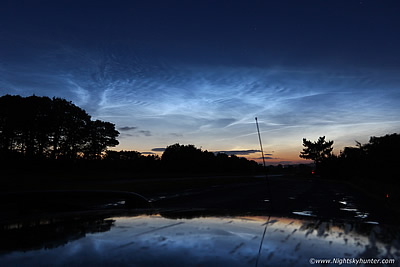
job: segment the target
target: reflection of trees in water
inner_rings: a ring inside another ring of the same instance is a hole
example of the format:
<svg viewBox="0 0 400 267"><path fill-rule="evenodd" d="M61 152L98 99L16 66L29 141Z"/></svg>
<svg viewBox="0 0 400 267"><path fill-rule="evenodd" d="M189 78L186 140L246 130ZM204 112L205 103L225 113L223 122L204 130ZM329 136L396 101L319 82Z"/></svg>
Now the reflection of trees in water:
<svg viewBox="0 0 400 267"><path fill-rule="evenodd" d="M296 231L304 232L305 237L311 234L321 238L331 237L342 239L346 245L349 236L364 236L368 242L366 245L365 255L371 255L372 251L379 252L376 248L376 243L379 242L386 245L388 249L392 246L395 251L399 251L400 247L400 230L398 226L394 225L386 225L382 226L368 223L343 220L338 220L326 219L328 220L318 219L312 220L296 220L301 223ZM160 215L165 218L174 219L189 219L213 217L246 217L269 216L268 212L262 211L245 212L236 210L200 210L173 210L161 212ZM277 218L274 222L277 222L281 219Z"/></svg>
<svg viewBox="0 0 400 267"><path fill-rule="evenodd" d="M20 250L24 251L29 250L49 249L65 245L69 242L75 240L85 237L87 234L92 233L105 232L110 230L114 222L114 220L102 217L81 218L77 217L65 219L53 219L33 221L28 221L20 223L5 225L0 231L0 235L3 241L0 244L0 250L4 252Z"/></svg>
<svg viewBox="0 0 400 267"><path fill-rule="evenodd" d="M379 242L386 245L386 249L389 250L392 246L397 252L400 248L400 236L399 227L395 225L387 225L381 226L376 224L353 222L339 221L341 222L335 222L331 220L327 221L319 220L313 221L304 221L299 230L304 231L306 236L315 232L316 235L324 238L330 236L334 231L337 235L336 238L342 238L346 244L349 235L358 235L366 237L369 240L365 250L370 252L375 251L377 252L376 243Z"/></svg>
<svg viewBox="0 0 400 267"><path fill-rule="evenodd" d="M5 252L34 250L45 249L50 249L62 246L72 241L77 240L86 236L86 234L104 232L109 231L115 221L111 217L120 216L126 216L133 217L141 215L149 215L154 212L150 209L119 209L115 210L109 209L84 211L57 213L44 213L38 216L32 214L21 217L16 217L12 220L0 224L0 254Z"/></svg>
<svg viewBox="0 0 400 267"><path fill-rule="evenodd" d="M61 246L73 240L79 239L83 237L88 233L93 233L109 231L114 221L108 218L115 216L136 216L140 214L148 214L152 212L151 205L145 198L137 194L128 192L100 191L38 191L36 192L28 192L6 193L0 194L0 208L2 216L0 219L0 251L29 250L47 248L45 249Z"/></svg>
<svg viewBox="0 0 400 267"><path fill-rule="evenodd" d="M359 247L359 256L381 258L379 257L395 258L399 250L399 227L383 226L345 221L322 220L314 219L302 220L286 217L274 217L267 223L273 227L267 230L266 239L279 229L283 229L289 226L291 233L284 241L299 243L304 242L313 244L315 240L324 240L342 244L349 248L355 246ZM72 241L82 238L91 233L109 232L115 221L109 214L85 215L80 216L76 214L66 218L54 218L45 220L27 221L21 223L4 225L0 230L1 241L0 246L0 253L8 253L12 251L22 251L46 249L50 249L62 246ZM268 214L256 212L252 213L223 210L172 210L159 213L162 217L172 219L216 218L228 218L244 220L251 220L259 224L260 229L264 227ZM153 214L149 211L148 213L116 213L111 216L127 216L131 217ZM148 220L152 219L149 215ZM301 236L305 237L304 241Z"/></svg>

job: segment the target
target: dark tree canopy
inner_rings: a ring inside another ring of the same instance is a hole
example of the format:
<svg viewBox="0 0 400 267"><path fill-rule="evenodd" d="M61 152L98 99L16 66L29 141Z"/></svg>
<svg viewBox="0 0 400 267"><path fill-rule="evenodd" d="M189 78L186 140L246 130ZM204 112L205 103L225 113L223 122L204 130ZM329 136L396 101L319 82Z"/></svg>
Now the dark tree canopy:
<svg viewBox="0 0 400 267"><path fill-rule="evenodd" d="M213 157L215 155L208 155L209 152L205 151L204 153L201 149L196 148L194 145L185 145L175 144L167 147L166 148L161 158L163 164L167 169L175 171L197 171L197 169L201 168L201 165L207 165L207 160L209 156Z"/></svg>
<svg viewBox="0 0 400 267"><path fill-rule="evenodd" d="M109 146L114 147L120 143L115 139L118 137L119 133L115 128L114 124L107 122L97 120L95 121L90 121L87 128L86 143L84 147L84 153L86 158L91 159L98 159L103 151L105 151Z"/></svg>
<svg viewBox="0 0 400 267"><path fill-rule="evenodd" d="M141 153L136 151L123 151L125 150L119 151L107 150L104 158L105 160L118 161L131 161L139 159L141 157Z"/></svg>
<svg viewBox="0 0 400 267"><path fill-rule="evenodd" d="M244 158L240 158L234 155L229 156L225 154L219 153L216 155L213 153L206 150L204 151L192 145L185 145L175 144L167 147L162 156L161 161L165 169L170 171L179 172L183 171L196 173L201 172L229 172L252 171L258 170L259 165L254 161L250 161Z"/></svg>
<svg viewBox="0 0 400 267"><path fill-rule="evenodd" d="M318 137L320 138L315 142L313 142L304 138L303 139L303 147L304 145L303 151L299 153L301 158L309 159L313 160L316 164L321 163L323 160L332 156L333 145L334 141L325 141L325 136L322 137Z"/></svg>
<svg viewBox="0 0 400 267"><path fill-rule="evenodd" d="M79 157L90 158L99 158L102 152L109 146L115 146L119 143L116 139L119 134L115 129L114 124L98 120L92 121L90 116L82 109L78 107L71 102L64 99L33 96L27 97L5 95L0 98L0 155L4 157L15 156L29 158L75 159Z"/></svg>
<svg viewBox="0 0 400 267"><path fill-rule="evenodd" d="M378 177L382 180L389 180L396 181L396 183L400 183L398 180L398 173L399 175L398 165L400 161L400 135L396 133L378 137L371 137L368 144L361 144L357 142L357 147L345 147L340 156L343 168L345 168L347 173L354 176L376 178Z"/></svg>
<svg viewBox="0 0 400 267"><path fill-rule="evenodd" d="M313 142L303 139L303 144L305 147L301 153L300 157L314 160L317 165L318 173L322 176L330 177L336 179L361 180L359 181L372 180L378 181L387 188L385 190L389 191L400 186L399 171L398 164L400 161L400 135L396 133L378 137L371 137L368 143L362 144L356 141L356 146L352 147L345 147L338 156L331 155L333 141L326 142L324 137L320 137L317 142Z"/></svg>

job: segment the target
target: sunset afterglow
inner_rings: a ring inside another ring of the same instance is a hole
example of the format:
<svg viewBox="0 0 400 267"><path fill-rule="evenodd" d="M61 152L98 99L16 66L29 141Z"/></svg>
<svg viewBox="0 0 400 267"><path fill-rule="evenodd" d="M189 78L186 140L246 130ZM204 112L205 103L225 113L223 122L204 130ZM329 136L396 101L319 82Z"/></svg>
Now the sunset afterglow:
<svg viewBox="0 0 400 267"><path fill-rule="evenodd" d="M135 1L127 4L103 1L83 3L67 1L49 1L40 5L26 3L22 6L9 1L0 10L0 22L4 27L0 31L0 94L52 96L64 98L83 108L94 118L114 123L120 133L118 150L136 150L145 154L158 153L154 148L163 148L174 143L191 144L208 151L249 151L260 150L254 118L258 116L267 164L309 162L297 157L302 148L302 138L316 140L320 135L334 141L335 154L346 146L355 146L355 140L365 144L371 136L379 136L400 131L400 62L399 3L394 1L310 1L308 8L298 1L225 2L221 1L173 2ZM237 154L257 161L262 153Z"/></svg>

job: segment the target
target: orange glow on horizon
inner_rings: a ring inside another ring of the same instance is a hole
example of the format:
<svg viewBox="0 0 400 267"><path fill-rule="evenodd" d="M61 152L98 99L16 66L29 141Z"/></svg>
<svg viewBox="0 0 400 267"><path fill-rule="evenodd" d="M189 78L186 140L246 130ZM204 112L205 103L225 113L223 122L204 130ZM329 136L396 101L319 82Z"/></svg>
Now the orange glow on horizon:
<svg viewBox="0 0 400 267"><path fill-rule="evenodd" d="M278 153L266 151L265 160L266 165L276 165L283 164L281 165L302 164L308 164L313 163L313 161L300 158L299 155L301 148L294 147L292 151L290 150L286 150ZM132 150L140 152L143 156L150 155L157 155L161 157L163 153L162 151L152 151L152 149L148 149L144 148L133 149L130 147L123 146L119 146L114 148L110 148L110 150L114 150L118 151L123 150ZM238 157L242 157L256 162L259 164L263 164L262 156L260 151L255 153L251 153L247 155L235 155ZM217 149L204 148L203 146L202 151L207 150L211 152ZM224 151L238 150L242 149L237 149L229 148ZM161 145L157 145L153 147L162 147ZM216 151L222 150L221 148ZM154 154L148 154L152 152Z"/></svg>

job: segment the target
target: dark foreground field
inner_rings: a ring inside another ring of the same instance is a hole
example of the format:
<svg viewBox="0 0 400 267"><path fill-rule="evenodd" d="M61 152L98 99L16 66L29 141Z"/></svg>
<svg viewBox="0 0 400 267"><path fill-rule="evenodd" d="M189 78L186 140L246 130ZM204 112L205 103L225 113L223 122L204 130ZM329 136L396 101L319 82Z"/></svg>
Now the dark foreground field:
<svg viewBox="0 0 400 267"><path fill-rule="evenodd" d="M21 177L3 183L0 199L0 266L135 266L180 266L309 266L321 259L333 260L333 266L341 266L346 259L374 260L397 267L400 257L400 233L398 212L388 198L368 193L347 183L291 176L270 176L267 181L264 176L221 176L162 178L149 177L140 179L119 176L110 179L103 176L79 177L73 179L69 177L25 179Z"/></svg>
<svg viewBox="0 0 400 267"><path fill-rule="evenodd" d="M398 213L389 199L368 194L348 184L344 183L314 179L307 179L295 177L272 176L267 179L258 176L258 181L247 182L243 180L237 183L214 185L209 188L203 188L170 194L150 196L153 200L156 207L163 208L176 208L214 210L223 210L266 215L271 214L281 216L301 216L325 219L339 219L361 221L373 223L395 223L399 221Z"/></svg>
<svg viewBox="0 0 400 267"><path fill-rule="evenodd" d="M400 221L396 207L390 202L390 198L368 194L352 185L345 183L318 179L276 175L268 177L268 181L264 176L231 176L182 177L176 178L155 178L131 179L124 177L119 177L115 179L60 179L44 179L40 181L29 179L17 179L2 185L2 201L1 206L4 211L8 208L7 200L9 193L22 192L18 196L20 202L24 202L23 192L37 192L45 199L47 195L39 192L45 192L64 191L63 200L67 201L68 196L65 192L82 192L79 201L90 201L93 195L86 192L110 191L121 192L134 192L140 194L151 202L153 207L158 210L174 210L218 212L248 214L309 217L314 218L351 220L373 223L395 223ZM48 195L49 202L57 194ZM51 210L57 210L56 206Z"/></svg>

